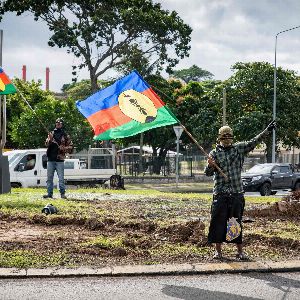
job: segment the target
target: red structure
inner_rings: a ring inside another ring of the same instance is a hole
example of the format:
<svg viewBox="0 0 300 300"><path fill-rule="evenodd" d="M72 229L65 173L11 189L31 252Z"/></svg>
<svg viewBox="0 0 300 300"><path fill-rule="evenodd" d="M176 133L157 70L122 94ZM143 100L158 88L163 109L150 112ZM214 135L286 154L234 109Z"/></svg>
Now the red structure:
<svg viewBox="0 0 300 300"><path fill-rule="evenodd" d="M22 70L22 80L25 81L26 81L26 65L23 65Z"/></svg>
<svg viewBox="0 0 300 300"><path fill-rule="evenodd" d="M49 90L49 77L50 71L49 67L46 67L46 90Z"/></svg>

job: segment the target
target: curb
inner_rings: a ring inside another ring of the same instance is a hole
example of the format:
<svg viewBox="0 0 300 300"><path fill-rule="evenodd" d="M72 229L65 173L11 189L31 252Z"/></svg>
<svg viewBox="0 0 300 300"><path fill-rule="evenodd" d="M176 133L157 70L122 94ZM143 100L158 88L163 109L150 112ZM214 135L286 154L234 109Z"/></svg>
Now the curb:
<svg viewBox="0 0 300 300"><path fill-rule="evenodd" d="M90 276L97 277L109 277L132 276L156 276L179 275L202 275L207 274L230 273L264 272L295 272L300 271L300 260L294 260L292 261L277 262L269 261L246 262L210 263L188 264L180 264L140 265L110 266L99 268L84 267L74 268L54 268L38 269L32 268L28 269L6 268L0 268L0 279L36 278L52 278L75 277L86 277Z"/></svg>

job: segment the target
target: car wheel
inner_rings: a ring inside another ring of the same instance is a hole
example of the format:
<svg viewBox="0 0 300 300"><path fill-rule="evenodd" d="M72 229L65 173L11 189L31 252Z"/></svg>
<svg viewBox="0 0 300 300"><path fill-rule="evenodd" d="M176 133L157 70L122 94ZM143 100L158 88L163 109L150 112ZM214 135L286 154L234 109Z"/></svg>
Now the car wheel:
<svg viewBox="0 0 300 300"><path fill-rule="evenodd" d="M266 182L261 186L260 190L260 194L263 196L267 196L271 195L271 187L270 183Z"/></svg>
<svg viewBox="0 0 300 300"><path fill-rule="evenodd" d="M23 186L19 183L11 183L11 188L20 188Z"/></svg>

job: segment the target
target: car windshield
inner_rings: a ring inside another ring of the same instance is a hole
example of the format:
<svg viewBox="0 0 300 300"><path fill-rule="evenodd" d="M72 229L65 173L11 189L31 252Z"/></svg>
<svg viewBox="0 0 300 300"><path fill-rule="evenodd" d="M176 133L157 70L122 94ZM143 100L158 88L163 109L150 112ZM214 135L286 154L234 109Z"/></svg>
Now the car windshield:
<svg viewBox="0 0 300 300"><path fill-rule="evenodd" d="M258 164L260 165L256 165L251 168L247 171L247 173L256 174L265 174L270 173L272 169L275 166L273 165L268 165Z"/></svg>
<svg viewBox="0 0 300 300"><path fill-rule="evenodd" d="M5 153L5 152L2 154L8 156L8 161L10 166L18 157L19 157L21 153L17 153L11 152L11 153L9 152Z"/></svg>

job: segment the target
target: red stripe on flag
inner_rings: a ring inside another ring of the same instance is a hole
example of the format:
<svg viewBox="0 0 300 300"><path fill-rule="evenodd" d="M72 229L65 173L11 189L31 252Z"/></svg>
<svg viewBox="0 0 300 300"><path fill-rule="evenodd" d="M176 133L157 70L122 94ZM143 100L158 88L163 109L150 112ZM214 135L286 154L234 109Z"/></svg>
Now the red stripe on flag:
<svg viewBox="0 0 300 300"><path fill-rule="evenodd" d="M87 118L92 127L93 127L95 135L98 135L108 130L108 129L117 127L129 122L133 120L132 119L124 114L120 109L118 105L116 105L112 107L111 108L99 111Z"/></svg>
<svg viewBox="0 0 300 300"><path fill-rule="evenodd" d="M140 92L146 96L151 99L151 100L154 104L157 109L165 105L165 104L153 90L154 89L148 88L150 89L145 90L142 92Z"/></svg>
<svg viewBox="0 0 300 300"><path fill-rule="evenodd" d="M3 83L6 85L10 83L11 83L11 82L4 72L2 72L1 74L0 72L0 77Z"/></svg>
<svg viewBox="0 0 300 300"><path fill-rule="evenodd" d="M120 109L118 105L116 105L108 109L101 110L91 115L87 119L93 128L95 135L98 135L112 128L115 128L133 120L124 114ZM141 93L148 97L154 104L157 109L164 106L164 102L160 100L159 96L150 88L141 92Z"/></svg>

